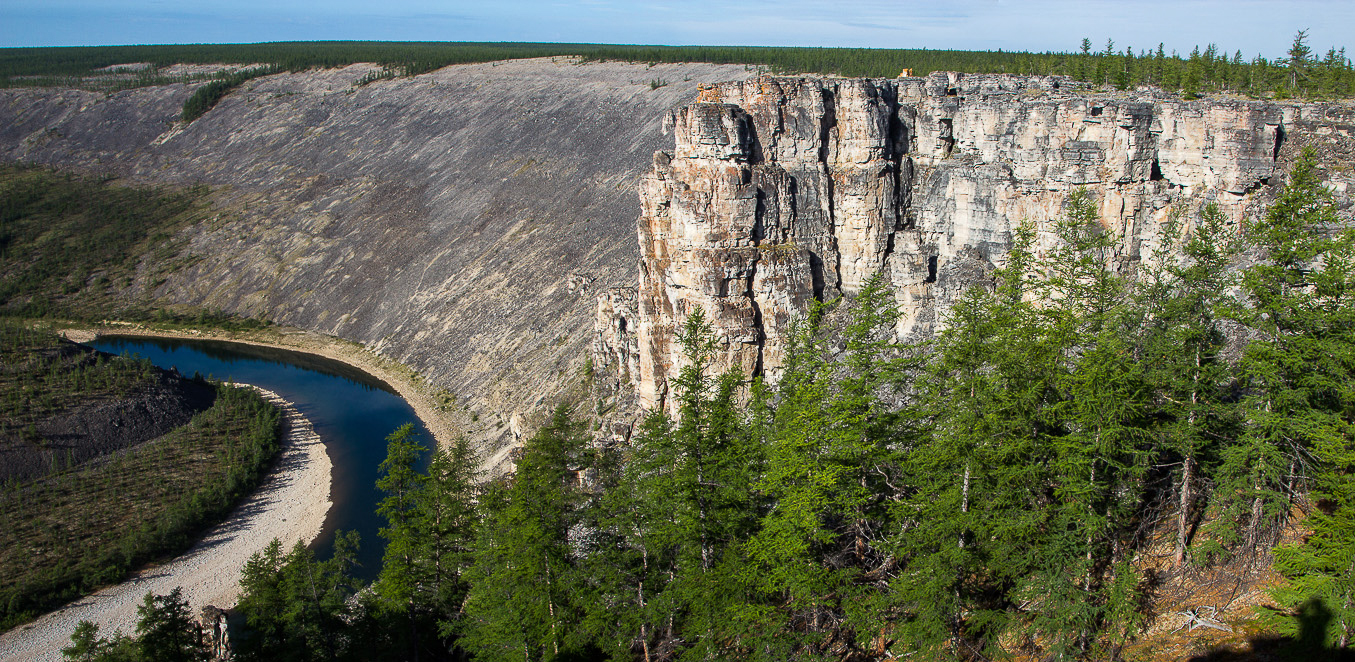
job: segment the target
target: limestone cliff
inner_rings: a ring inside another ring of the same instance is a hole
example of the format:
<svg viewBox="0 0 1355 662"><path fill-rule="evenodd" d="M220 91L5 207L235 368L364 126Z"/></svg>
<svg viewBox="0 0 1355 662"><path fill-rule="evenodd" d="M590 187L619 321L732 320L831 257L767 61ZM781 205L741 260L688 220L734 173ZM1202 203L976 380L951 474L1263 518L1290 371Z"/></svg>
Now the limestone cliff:
<svg viewBox="0 0 1355 662"><path fill-rule="evenodd" d="M1062 78L942 74L894 80L761 78L706 87L697 102L669 114L675 148L659 153L640 187L639 239L641 259L637 300L628 318L613 304L603 327L629 330L625 340L600 334L600 356L625 357L642 407L660 406L682 358L673 335L694 308L703 308L724 348L716 366L776 379L788 326L814 300L854 294L868 276L881 271L893 286L901 308L900 337L927 336L941 327L948 305L969 285L984 282L1005 260L1014 227L1027 220L1037 228L1037 250L1049 246L1052 225L1071 190L1085 187L1099 203L1103 222L1119 239L1119 267L1130 271L1157 239L1158 230L1174 207L1192 212L1205 202L1217 203L1234 223L1264 207L1297 143L1317 143L1326 151L1331 186L1345 207L1355 110L1348 105L1306 105L1240 100L1184 101L1150 92L1097 94Z"/></svg>

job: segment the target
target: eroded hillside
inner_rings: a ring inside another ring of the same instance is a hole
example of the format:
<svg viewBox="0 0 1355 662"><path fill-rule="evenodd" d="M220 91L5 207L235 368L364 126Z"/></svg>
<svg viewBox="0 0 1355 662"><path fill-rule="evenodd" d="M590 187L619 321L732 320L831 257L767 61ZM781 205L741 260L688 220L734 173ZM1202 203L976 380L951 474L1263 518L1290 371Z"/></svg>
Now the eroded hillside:
<svg viewBox="0 0 1355 662"><path fill-rule="evenodd" d="M104 94L62 89L0 90L0 152L5 159L116 175L138 183L205 184L216 190L217 220L188 230L188 252L201 258L132 296L149 295L161 303L221 308L353 340L410 366L455 395L468 427L489 438L510 442L513 428L532 424L513 417L552 400L578 379L587 359L597 291L635 282L635 189L654 152L666 146L661 123L666 112L693 100L699 84L750 76L743 66L590 64L546 59L448 67L422 76L355 85L372 67L362 66L269 76L248 82L190 125L177 122L191 86L171 85Z"/></svg>
<svg viewBox="0 0 1355 662"><path fill-rule="evenodd" d="M781 350L777 338L811 298L850 292L876 269L888 273L905 314L899 333L927 335L938 327L949 300L1002 265L1012 228L1023 220L1048 224L1073 189L1089 187L1108 227L1118 233L1126 270L1152 248L1156 229L1178 203L1218 202L1235 222L1263 208L1298 146L1318 145L1332 186L1345 207L1355 112L1349 106L1215 99L1187 102L1155 92L1094 93L1063 78L940 75L894 81L806 78L758 78L742 66L593 64L544 59L448 67L426 75L359 84L371 66L273 75L248 81L191 125L178 121L188 84L143 88L108 95L63 89L0 89L0 152L6 160L111 174L135 183L210 186L218 214L182 232L175 272L134 280L124 296L163 305L221 309L356 341L409 366L455 396L461 424L500 451L594 366L611 386L638 385L642 404L659 403L677 359L670 335L693 305L709 306L727 346L726 363L774 375Z"/></svg>

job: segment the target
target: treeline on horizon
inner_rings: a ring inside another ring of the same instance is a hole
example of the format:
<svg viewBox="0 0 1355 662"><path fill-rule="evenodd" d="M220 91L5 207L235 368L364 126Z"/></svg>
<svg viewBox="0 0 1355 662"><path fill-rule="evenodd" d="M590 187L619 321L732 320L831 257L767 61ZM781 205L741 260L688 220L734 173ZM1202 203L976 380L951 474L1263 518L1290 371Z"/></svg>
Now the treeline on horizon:
<svg viewBox="0 0 1355 662"><path fill-rule="evenodd" d="M1163 595L1272 564L1284 580L1270 592L1276 604L1233 624L1288 637L1297 659L1329 659L1351 644L1355 626L1355 415L1355 230L1343 228L1309 151L1304 153L1270 210L1239 237L1214 205L1173 215L1135 279L1117 273L1115 238L1101 227L1096 201L1083 190L1069 195L1063 218L1051 220L1057 244L1037 255L1033 226L1018 229L1008 264L957 301L939 338L916 346L897 340L894 296L878 275L855 297L818 307L792 334L778 384L709 370L720 349L700 311L693 311L678 336L687 356L671 387L675 415L654 411L625 443L595 436L563 404L521 450L513 475L481 485L467 440L437 451L426 473L415 469L422 447L407 425L390 436L379 482L387 545L379 577L369 589L351 579L351 535L323 562L300 544L289 552L275 544L248 561L237 608L248 626L235 640L239 660L769 660L1112 660L1151 657L1152 651L1130 649L1164 608ZM104 638L82 625L67 659L155 658L156 639ZM144 632L157 631L156 598L148 596Z"/></svg>
<svg viewBox="0 0 1355 662"><path fill-rule="evenodd" d="M383 65L391 75L416 75L450 65L535 57L578 56L587 61L617 61L659 63L702 62L759 66L780 73L813 73L860 77L893 78L906 68L922 77L933 71L1059 75L1127 90L1146 83L1190 97L1211 92L1231 92L1254 96L1338 98L1355 94L1355 71L1342 46L1318 54L1308 45L1306 32L1299 32L1285 58L1246 57L1240 50L1230 52L1212 44L1185 54L1164 50L1162 44L1137 49L1108 40L1101 48L1084 39L1079 52L1026 52L902 49L700 46L659 46L587 44L442 42L364 42L356 41L25 48L0 49L0 87L79 84L98 69L118 64L149 63L152 67L119 84L121 88L177 81L159 74L159 69L174 64L259 64L290 71L367 62Z"/></svg>

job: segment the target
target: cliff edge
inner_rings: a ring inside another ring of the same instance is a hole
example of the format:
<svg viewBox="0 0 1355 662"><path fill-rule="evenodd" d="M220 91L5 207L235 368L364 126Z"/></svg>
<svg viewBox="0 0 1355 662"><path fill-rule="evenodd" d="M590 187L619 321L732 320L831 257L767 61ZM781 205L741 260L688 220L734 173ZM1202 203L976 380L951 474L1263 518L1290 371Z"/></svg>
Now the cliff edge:
<svg viewBox="0 0 1355 662"><path fill-rule="evenodd" d="M1027 221L1037 229L1037 252L1051 245L1053 225L1071 191L1085 188L1098 203L1103 225L1118 238L1117 265L1128 275L1156 245L1162 225L1173 212L1190 219L1205 203L1217 204L1241 233L1241 219L1258 217L1280 184L1288 162L1303 145L1315 145L1327 166L1328 184L1348 218L1351 206L1349 156L1355 152L1355 110L1349 103L1305 104L1233 99L1186 101L1156 92L1097 93L1066 78L936 73L927 77L890 80L763 77L705 87L697 102L668 115L675 141L672 151L659 151L640 187L638 288L620 288L599 297L595 352L599 365L636 389L640 408L664 407L668 385L684 359L674 336L693 309L703 309L723 347L714 370L731 368L776 380L790 323L807 312L810 301L855 294L866 279L879 271L893 287L902 314L897 331L901 337L925 338L942 328L948 306L970 285L990 283L993 270L1005 264L1014 228Z"/></svg>

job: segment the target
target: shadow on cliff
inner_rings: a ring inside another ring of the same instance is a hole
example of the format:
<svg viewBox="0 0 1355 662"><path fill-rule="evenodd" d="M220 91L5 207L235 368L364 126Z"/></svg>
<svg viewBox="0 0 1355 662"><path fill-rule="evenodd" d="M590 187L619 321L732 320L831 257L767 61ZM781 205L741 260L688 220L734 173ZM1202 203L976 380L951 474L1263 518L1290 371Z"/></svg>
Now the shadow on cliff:
<svg viewBox="0 0 1355 662"><path fill-rule="evenodd" d="M1337 648L1328 645L1327 638L1337 633L1329 632L1334 616L1321 598L1311 598L1301 606L1295 616L1298 627L1297 637L1268 635L1251 638L1248 642L1248 650L1223 649L1190 658L1190 662L1266 662L1275 661L1312 662L1355 662L1355 650L1348 647Z"/></svg>

